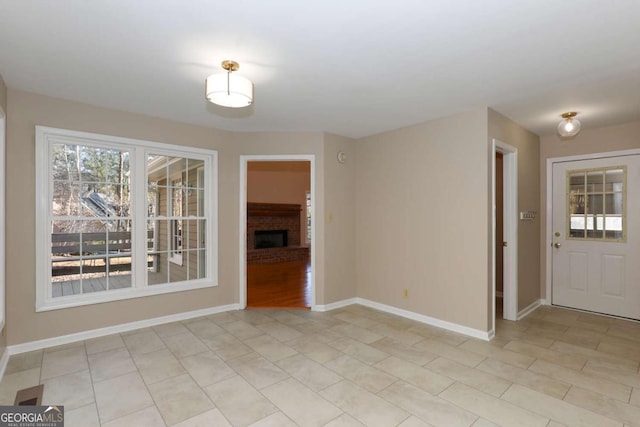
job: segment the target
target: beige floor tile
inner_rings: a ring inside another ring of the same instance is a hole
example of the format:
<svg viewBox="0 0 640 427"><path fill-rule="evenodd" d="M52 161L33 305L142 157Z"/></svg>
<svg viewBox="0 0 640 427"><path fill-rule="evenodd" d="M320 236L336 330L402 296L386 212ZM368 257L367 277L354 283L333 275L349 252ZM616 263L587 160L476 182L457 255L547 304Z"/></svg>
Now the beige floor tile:
<svg viewBox="0 0 640 427"><path fill-rule="evenodd" d="M514 351L523 354L548 361L558 365L572 369L579 370L586 364L587 360L585 357L575 354L569 354L532 345L527 343L517 341L513 341L504 347L505 349Z"/></svg>
<svg viewBox="0 0 640 427"><path fill-rule="evenodd" d="M399 423L398 427L427 427L431 426L431 425L412 415L400 424Z"/></svg>
<svg viewBox="0 0 640 427"><path fill-rule="evenodd" d="M572 387L568 394L564 397L564 401L602 415L608 418L630 425L635 425L640 426L640 407L635 406L618 400L607 397L601 394L590 391L577 387Z"/></svg>
<svg viewBox="0 0 640 427"><path fill-rule="evenodd" d="M89 355L88 358L92 381L97 382L101 381L128 373L136 371L137 368L126 348L118 348Z"/></svg>
<svg viewBox="0 0 640 427"><path fill-rule="evenodd" d="M553 420L551 420L547 425L547 427L569 427L564 424L557 422Z"/></svg>
<svg viewBox="0 0 640 427"><path fill-rule="evenodd" d="M637 362L640 354L640 348L630 344L629 342L621 342L623 341L614 337L614 339L607 338L606 341L601 341L596 349L602 352L607 353L629 359Z"/></svg>
<svg viewBox="0 0 640 427"><path fill-rule="evenodd" d="M261 356L254 353L227 361L227 364L253 386L260 389L276 383L288 378L290 376L274 364Z"/></svg>
<svg viewBox="0 0 640 427"><path fill-rule="evenodd" d="M43 357L41 377L42 380L75 372L86 370L88 369L88 365L87 356L84 345L82 346L77 346L53 352L45 352Z"/></svg>
<svg viewBox="0 0 640 427"><path fill-rule="evenodd" d="M308 427L322 426L333 419L340 415L342 411L313 391L294 379L289 379L267 387L261 392L286 415L299 425L303 427L310 426Z"/></svg>
<svg viewBox="0 0 640 427"><path fill-rule="evenodd" d="M263 332L252 325L244 321L240 320L236 320L236 321L219 325L223 328L228 332L237 338L242 341L251 338L259 336L263 334Z"/></svg>
<svg viewBox="0 0 640 427"><path fill-rule="evenodd" d="M630 399L630 404L640 407L640 388L638 388L634 387Z"/></svg>
<svg viewBox="0 0 640 427"><path fill-rule="evenodd" d="M186 333L178 334L162 338L162 339L167 347L177 358L181 358L192 355L208 351L209 349L203 342L190 332Z"/></svg>
<svg viewBox="0 0 640 427"><path fill-rule="evenodd" d="M475 368L470 368L445 358L439 358L424 366L425 368L456 381L465 384L492 395L500 397L512 383L494 375L482 371Z"/></svg>
<svg viewBox="0 0 640 427"><path fill-rule="evenodd" d="M370 344L384 337L380 334L379 334L352 324L344 324L342 325L336 325L329 329L329 331L360 342L366 344Z"/></svg>
<svg viewBox="0 0 640 427"><path fill-rule="evenodd" d="M626 327L612 326L607 330L607 334L609 335L618 337L630 340L635 341L640 345L640 327L636 327L630 326Z"/></svg>
<svg viewBox="0 0 640 427"><path fill-rule="evenodd" d="M222 334L215 337L205 338L201 339L203 343L212 350L221 358L225 361L254 352L251 348L247 346L231 334Z"/></svg>
<svg viewBox="0 0 640 427"><path fill-rule="evenodd" d="M167 349L141 354L134 354L133 358L139 372L146 384L152 384L179 375L184 374L185 370L176 357Z"/></svg>
<svg viewBox="0 0 640 427"><path fill-rule="evenodd" d="M393 426L398 424L408 418L410 414L394 405L391 404L374 394L348 381L343 381L329 387L321 392L320 395L367 426Z"/></svg>
<svg viewBox="0 0 640 427"><path fill-rule="evenodd" d="M13 405L14 403L17 391L26 388L40 384L40 367L25 370L3 376L0 386L0 405Z"/></svg>
<svg viewBox="0 0 640 427"><path fill-rule="evenodd" d="M314 391L318 392L333 384L340 382L342 377L320 364L302 355L298 354L276 362L276 365L305 385Z"/></svg>
<svg viewBox="0 0 640 427"><path fill-rule="evenodd" d="M271 362L274 362L291 356L297 354L295 350L269 335L264 334L261 336L252 338L244 341L244 343Z"/></svg>
<svg viewBox="0 0 640 427"><path fill-rule="evenodd" d="M119 334L114 334L88 340L85 341L85 345L87 354L89 355L97 353L121 348L124 348L125 346L124 342Z"/></svg>
<svg viewBox="0 0 640 427"><path fill-rule="evenodd" d="M44 353L42 349L24 353L10 356L10 358L4 373L4 375L9 375L18 372L35 368L41 368Z"/></svg>
<svg viewBox="0 0 640 427"><path fill-rule="evenodd" d="M346 354L367 364L372 365L381 361L390 356L386 353L371 346L350 338L341 338L329 343L329 345Z"/></svg>
<svg viewBox="0 0 640 427"><path fill-rule="evenodd" d="M380 323L375 326L369 329L372 331L379 334L383 335L386 339L390 339L397 343L403 344L407 346L411 346L415 344L423 339L423 337L419 335L406 330L396 328L384 323Z"/></svg>
<svg viewBox="0 0 640 427"><path fill-rule="evenodd" d="M479 418L472 426L473 427L498 427L498 425L494 423L483 418ZM547 424L547 427L549 427L550 424Z"/></svg>
<svg viewBox="0 0 640 427"><path fill-rule="evenodd" d="M529 411L502 399L499 399L462 384L456 383L440 394L440 397L458 406L474 413L488 420L500 425L511 426L546 426L549 420L547 417L536 414ZM510 390L514 387L521 387L514 384Z"/></svg>
<svg viewBox="0 0 640 427"><path fill-rule="evenodd" d="M157 407L166 423L172 425L215 408L211 401L204 392L188 374L178 376L166 379L148 386L150 392Z"/></svg>
<svg viewBox="0 0 640 427"><path fill-rule="evenodd" d="M204 389L216 406L230 423L235 426L247 426L260 420L278 411L276 407L266 398L240 376L236 376L227 380L223 380Z"/></svg>
<svg viewBox="0 0 640 427"><path fill-rule="evenodd" d="M153 427L164 426L166 425L159 411L155 406L152 406L103 424L102 427Z"/></svg>
<svg viewBox="0 0 640 427"><path fill-rule="evenodd" d="M464 335L453 332L447 331L448 330L439 329L437 333L433 338L433 339L449 345L454 347L458 347L469 339L469 337Z"/></svg>
<svg viewBox="0 0 640 427"><path fill-rule="evenodd" d="M224 329L217 325L212 321L206 318L198 318L183 323L190 332L197 337L201 339L206 338L212 337L227 333Z"/></svg>
<svg viewBox="0 0 640 427"><path fill-rule="evenodd" d="M461 426L470 426L478 417L474 414L448 402L425 391L407 383L399 381L379 393L381 397L431 425L436 426L450 427Z"/></svg>
<svg viewBox="0 0 640 427"><path fill-rule="evenodd" d="M304 334L294 328L286 325L277 321L271 321L273 322L263 323L256 325L257 328L274 338L282 342L288 341L294 339L302 337Z"/></svg>
<svg viewBox="0 0 640 427"><path fill-rule="evenodd" d="M343 413L343 414L327 423L324 427L365 427L365 425L361 423L350 415L349 414Z"/></svg>
<svg viewBox="0 0 640 427"><path fill-rule="evenodd" d="M397 377L393 376L350 357L346 355L344 355L326 363L325 366L347 379L368 390L375 393L387 387L394 382L397 381Z"/></svg>
<svg viewBox="0 0 640 427"><path fill-rule="evenodd" d="M166 348L166 346L156 333L151 329L145 329L143 332L123 335L124 342L131 354L142 354L157 351Z"/></svg>
<svg viewBox="0 0 640 427"><path fill-rule="evenodd" d="M608 396L615 398L627 403L631 392L631 387L617 383L605 380L594 374L582 371L577 371L561 366L542 360L537 360L529 369L534 372L542 374L558 380L572 384L590 390L602 393Z"/></svg>
<svg viewBox="0 0 640 427"><path fill-rule="evenodd" d="M142 379L139 374L135 372L97 383L94 384L94 389L97 407L101 422L104 423L133 413L150 406L155 405Z"/></svg>
<svg viewBox="0 0 640 427"><path fill-rule="evenodd" d="M588 361L595 361L604 362L616 367L620 370L636 373L638 369L639 364L638 362L621 357L582 347L566 343L557 340L549 349L568 354L572 354L579 355L588 359Z"/></svg>
<svg viewBox="0 0 640 427"><path fill-rule="evenodd" d="M277 412L264 418L250 425L250 427L297 427L297 424L295 423L288 417L281 412Z"/></svg>
<svg viewBox="0 0 640 427"><path fill-rule="evenodd" d="M221 326L225 324L234 322L239 320L236 313L231 311L228 311L205 316L208 319Z"/></svg>
<svg viewBox="0 0 640 427"><path fill-rule="evenodd" d="M517 367L526 369L535 361L535 357L530 356L526 354L519 353L503 348L496 348L488 343L475 340L469 340L461 345L460 348L476 353L480 355L494 359ZM508 347L509 343L505 346Z"/></svg>
<svg viewBox="0 0 640 427"><path fill-rule="evenodd" d="M466 366L473 367L477 366L485 357L476 353L449 345L434 339L426 339L414 345L414 348L426 351L433 354L453 360Z"/></svg>
<svg viewBox="0 0 640 427"><path fill-rule="evenodd" d="M264 323L272 322L274 319L279 320L284 323L294 321L293 317L297 318L297 317L285 310L273 310L253 309L249 309L241 310L234 312L234 317L238 320L243 320L255 326Z"/></svg>
<svg viewBox="0 0 640 427"><path fill-rule="evenodd" d="M68 343L45 348L43 353L57 352L57 351L70 349L72 348L83 347L85 346L84 341L76 341L74 342Z"/></svg>
<svg viewBox="0 0 640 427"><path fill-rule="evenodd" d="M445 376L420 366L402 360L392 356L373 366L378 369L414 385L434 395L439 393L451 385L454 381Z"/></svg>
<svg viewBox="0 0 640 427"><path fill-rule="evenodd" d="M323 364L342 355L343 353L325 343L318 341L313 335L308 337L307 336L289 341L286 343L297 351L303 354L307 357L319 363Z"/></svg>
<svg viewBox="0 0 640 427"><path fill-rule="evenodd" d="M190 418L175 425L174 427L233 427L228 421L222 414L219 409L213 409L208 411Z"/></svg>
<svg viewBox="0 0 640 427"><path fill-rule="evenodd" d="M334 318L338 319L344 322L349 323L362 328L368 329L377 326L378 322L370 318L354 313L354 312L345 311L335 315Z"/></svg>
<svg viewBox="0 0 640 427"><path fill-rule="evenodd" d="M619 426L621 424L590 411L578 407L569 403L532 390L519 385L514 385L503 395L503 399L516 405L564 424L572 426L589 426L598 427Z"/></svg>
<svg viewBox="0 0 640 427"><path fill-rule="evenodd" d="M90 375L88 370L83 371L56 377L43 381L44 387L42 399L44 405L63 405L65 410L71 410L83 407L94 402L94 394Z"/></svg>
<svg viewBox="0 0 640 427"><path fill-rule="evenodd" d="M225 379L230 378L236 375L235 371L228 366L224 361L212 352L207 352L187 357L180 359L180 362L198 384L202 388Z"/></svg>
<svg viewBox="0 0 640 427"><path fill-rule="evenodd" d="M64 417L64 425L67 427L100 427L100 423L95 403L91 403L91 404L71 410L68 410L65 406Z"/></svg>
<svg viewBox="0 0 640 427"><path fill-rule="evenodd" d="M152 329L156 332L159 337L165 337L182 333L185 333L189 331L181 322L174 322L165 324L153 326Z"/></svg>
<svg viewBox="0 0 640 427"><path fill-rule="evenodd" d="M613 381L633 387L640 387L640 374L627 371L621 371L617 365L613 365L609 363L600 361L588 361L582 371L593 374L602 378L608 381Z"/></svg>
<svg viewBox="0 0 640 427"><path fill-rule="evenodd" d="M503 378L508 381L522 385L532 389L560 399L564 397L571 386L571 384L556 380L550 377L505 363L494 359L488 358L479 365L477 369Z"/></svg>
<svg viewBox="0 0 640 427"><path fill-rule="evenodd" d="M375 348L383 352L409 362L419 365L423 365L437 358L438 356L423 350L419 350L405 344L397 342L390 338L386 337L373 343L370 346Z"/></svg>

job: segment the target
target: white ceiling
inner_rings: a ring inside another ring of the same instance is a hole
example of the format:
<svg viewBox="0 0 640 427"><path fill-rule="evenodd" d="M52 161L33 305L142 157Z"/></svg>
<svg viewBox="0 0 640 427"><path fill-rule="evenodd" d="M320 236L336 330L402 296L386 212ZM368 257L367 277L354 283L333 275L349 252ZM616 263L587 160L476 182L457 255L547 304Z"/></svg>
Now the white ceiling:
<svg viewBox="0 0 640 427"><path fill-rule="evenodd" d="M321 0L0 0L0 72L8 87L222 129L248 131L326 131L352 137L360 137L484 106L492 107L539 135L553 134L562 111L577 110L585 128L640 119L640 0ZM204 99L204 79L219 70L222 59L234 59L241 64L239 73L255 82L255 105L236 110L213 106Z"/></svg>

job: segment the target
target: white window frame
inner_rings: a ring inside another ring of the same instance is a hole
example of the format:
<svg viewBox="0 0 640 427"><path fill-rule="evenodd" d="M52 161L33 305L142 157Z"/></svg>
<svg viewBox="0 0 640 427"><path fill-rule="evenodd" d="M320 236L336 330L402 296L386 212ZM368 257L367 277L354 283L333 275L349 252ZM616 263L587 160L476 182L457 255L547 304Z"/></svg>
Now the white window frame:
<svg viewBox="0 0 640 427"><path fill-rule="evenodd" d="M218 286L218 279L217 170L217 151L176 145L40 126L36 126L36 308L38 312L106 302ZM133 196L131 200L132 224L132 287L107 291L59 297L52 297L51 264L51 196L53 189L51 177L51 147L53 143L70 144L93 145L125 149L130 152L131 178L131 191ZM203 160L206 179L205 215L208 226L206 237L207 244L206 278L161 284L148 285L146 258L147 245L146 230L147 206L147 184L146 157L149 152L188 157Z"/></svg>

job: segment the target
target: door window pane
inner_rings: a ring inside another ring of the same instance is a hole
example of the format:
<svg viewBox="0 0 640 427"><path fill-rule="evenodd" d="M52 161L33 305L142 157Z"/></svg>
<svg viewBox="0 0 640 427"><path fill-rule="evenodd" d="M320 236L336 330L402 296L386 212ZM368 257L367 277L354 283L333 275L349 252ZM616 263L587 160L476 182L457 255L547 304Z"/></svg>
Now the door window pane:
<svg viewBox="0 0 640 427"><path fill-rule="evenodd" d="M620 242L625 241L625 232L624 228L625 218L626 180L626 167L622 166L595 169L567 171L567 237L575 239L583 239Z"/></svg>

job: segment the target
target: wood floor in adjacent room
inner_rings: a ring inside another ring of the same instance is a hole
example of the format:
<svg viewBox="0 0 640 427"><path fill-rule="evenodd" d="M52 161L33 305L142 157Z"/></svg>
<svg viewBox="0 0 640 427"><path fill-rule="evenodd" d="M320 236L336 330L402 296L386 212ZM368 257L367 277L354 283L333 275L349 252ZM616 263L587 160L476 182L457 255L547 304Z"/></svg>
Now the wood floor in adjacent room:
<svg viewBox="0 0 640 427"><path fill-rule="evenodd" d="M309 261L296 261L291 262L256 264L248 264L247 269L247 308L294 308L305 309L311 307L311 266Z"/></svg>
<svg viewBox="0 0 640 427"><path fill-rule="evenodd" d="M551 307L541 307L519 322L497 321L496 338L489 343L358 305L354 305L327 312L275 309L231 311L11 356L0 389L0 405L12 405L16 390L44 383L43 405L64 405L66 427L255 426L396 426L400 427L451 426L543 426L639 426L640 418L640 323L620 320Z"/></svg>

